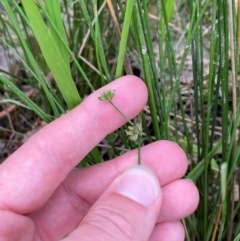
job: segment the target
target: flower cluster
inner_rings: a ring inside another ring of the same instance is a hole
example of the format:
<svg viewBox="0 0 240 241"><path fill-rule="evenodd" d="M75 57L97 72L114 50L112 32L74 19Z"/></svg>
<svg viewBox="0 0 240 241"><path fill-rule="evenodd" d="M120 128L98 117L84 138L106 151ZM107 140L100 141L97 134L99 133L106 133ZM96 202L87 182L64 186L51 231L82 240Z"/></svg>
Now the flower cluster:
<svg viewBox="0 0 240 241"><path fill-rule="evenodd" d="M115 90L105 90L105 92L104 90L98 98L99 100L104 101L112 101L112 100L115 95Z"/></svg>
<svg viewBox="0 0 240 241"><path fill-rule="evenodd" d="M128 136L129 140L133 141L137 141L140 135L141 137L142 135L142 125L139 123L134 123L129 120L118 108L112 101L112 100L115 95L115 90L106 90L101 93L101 94L98 98L99 100L104 101L109 101L118 112L127 120L130 125L128 126L128 130L125 131L127 136Z"/></svg>
<svg viewBox="0 0 240 241"><path fill-rule="evenodd" d="M133 125L129 126L128 125L128 130L125 131L127 136L128 136L129 140L133 141L137 141L138 138L140 138L138 137L142 135L142 125L139 123L134 123Z"/></svg>

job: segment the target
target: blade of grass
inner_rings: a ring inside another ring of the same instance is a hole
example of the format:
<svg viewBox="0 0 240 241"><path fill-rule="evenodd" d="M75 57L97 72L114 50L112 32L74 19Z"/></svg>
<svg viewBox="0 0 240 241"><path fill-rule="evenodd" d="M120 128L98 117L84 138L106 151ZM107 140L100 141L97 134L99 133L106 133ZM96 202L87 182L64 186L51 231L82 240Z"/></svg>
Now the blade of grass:
<svg viewBox="0 0 240 241"><path fill-rule="evenodd" d="M106 0L110 14L114 24L116 31L118 35L122 42L121 34L122 35L120 24L119 24L117 16L116 16L114 8L111 0ZM133 73L130 62L129 58L127 54L128 53L125 53L124 58L124 63L125 71L127 75L133 75ZM125 49L124 51L126 51ZM120 44L121 46L121 43Z"/></svg>
<svg viewBox="0 0 240 241"><path fill-rule="evenodd" d="M34 1L32 0L23 0L22 2L27 15L31 25L33 31L37 39L43 54L47 63L64 98L70 110L76 106L80 103L81 99L79 95L75 85L68 67L67 66L55 44L53 39L41 17L40 13Z"/></svg>
<svg viewBox="0 0 240 241"><path fill-rule="evenodd" d="M100 26L99 21L100 19L98 14L97 5L97 0L92 0L93 7L94 11L94 15L96 23L95 24L95 40L94 38L96 54L99 70L101 74L102 85L105 85L111 81L111 78L110 73L108 69L107 63L104 51L104 47L102 41L102 35ZM102 69L104 70L106 78L106 81L103 75Z"/></svg>
<svg viewBox="0 0 240 241"><path fill-rule="evenodd" d="M89 29L85 36L83 40L80 48L78 52L78 56L80 57L81 55L88 38L90 34L90 32L93 40L95 39L95 35L94 31L93 26L96 22L96 19L94 19L91 23L91 20L85 3L84 0L76 0L79 1L84 15L84 19L85 18ZM98 16L101 13L105 5L105 1L101 7L100 7L98 11Z"/></svg>
<svg viewBox="0 0 240 241"><path fill-rule="evenodd" d="M187 175L186 178L188 178L194 181L196 181L199 177L200 175L204 173L205 167L205 162L209 162L211 160L212 156L214 156L218 151L221 147L222 143L221 144L222 140L219 140L217 143L204 159L199 162Z"/></svg>
<svg viewBox="0 0 240 241"><path fill-rule="evenodd" d="M223 134L222 142L223 140L222 149L223 147L222 154L222 159L223 161L227 160L228 150L228 139L229 135L228 120L228 100L229 102L228 95L228 69L229 65L228 56L229 47L228 42L229 37L228 26L228 4L224 3L221 1L219 5L219 13L218 17L219 21L219 30L220 50L219 48L220 54L220 65L219 74L221 82L222 98L222 103L221 101L222 109L222 136Z"/></svg>
<svg viewBox="0 0 240 241"><path fill-rule="evenodd" d="M28 107L33 111L41 118L47 123L51 121L51 119L49 115L47 114L37 105L28 97L20 90L9 80L6 78L0 73L0 81L3 83L13 92L22 100L23 100Z"/></svg>
<svg viewBox="0 0 240 241"><path fill-rule="evenodd" d="M157 71L156 61L155 60L154 49L152 41L151 26L150 26L148 10L148 6L146 1L143 1L142 6L143 4L143 11L140 11L140 16L143 28L146 31L143 31L145 39L146 39L147 54L149 59L150 67L152 75L152 79L154 95L154 99L156 104L156 110L158 115L159 121L159 127L162 139L169 139L169 125L164 125L166 120L165 115L165 113L163 107L163 103L161 91L159 85L159 75ZM141 5L141 1L137 0L139 8ZM166 128L163 127L165 126Z"/></svg>
<svg viewBox="0 0 240 241"><path fill-rule="evenodd" d="M123 65L126 53L126 49L127 41L129 33L129 29L131 21L132 15L133 7L135 0L129 0L131 1L127 1L126 6L124 21L122 31L120 43L118 55L117 60L117 65L115 74L115 78L119 78L122 74L123 69Z"/></svg>
<svg viewBox="0 0 240 241"><path fill-rule="evenodd" d="M238 73L237 69L238 63L238 55L236 41L235 28L237 20L234 6L236 5L230 0L228 0L229 12L229 16L228 14L229 20L228 19L229 27L229 34L230 50L232 74L232 109L233 121L236 122L237 114L237 77ZM232 240L234 225L233 226L234 214L234 205L235 207L234 198L235 194L234 187L232 191L231 210L230 219L230 223L228 231L228 241ZM232 156L234 157L236 156L237 148L238 137L237 137L234 132L233 136L235 137L234 140L233 148L231 152ZM229 167L232 168L236 168L236 167L232 161L230 161L234 159L233 157L229 162ZM235 185L236 179L235 175L233 175L233 185Z"/></svg>
<svg viewBox="0 0 240 241"><path fill-rule="evenodd" d="M139 43L140 47L140 55L142 60L144 77L146 83L148 88L149 94L149 102L150 112L152 120L154 132L156 139L158 140L161 138L160 131L156 109L156 105L154 97L154 92L152 80L152 76L147 50L146 42L143 31L144 31L141 21L140 12L142 12L141 7L134 3L133 20L134 28L136 29L138 38L136 38Z"/></svg>
<svg viewBox="0 0 240 241"><path fill-rule="evenodd" d="M46 10L55 27L54 29L52 24L49 24L49 30L54 42L58 49L61 49L60 53L70 73L70 66L68 56L68 52L63 43L61 40L62 38L66 43L66 39L65 30L63 24L61 13L60 2L59 0L52 0L50 1L45 1ZM58 34L56 34L55 28L56 29L57 29ZM59 36L60 34L61 38L60 40Z"/></svg>
<svg viewBox="0 0 240 241"><path fill-rule="evenodd" d="M18 101L11 99L2 99L4 100L0 100L0 104L9 103L11 103L17 106L20 106L24 108L32 110L30 109L32 108L30 108L26 105L25 105Z"/></svg>
<svg viewBox="0 0 240 241"><path fill-rule="evenodd" d="M67 48L68 54L69 54L81 75L86 82L88 86L91 90L93 93L94 89L94 88L87 76L80 65L78 61L71 50L68 46L64 39L61 36L56 28L54 24L51 20L43 5L41 4L39 4L41 8L42 11L44 12L45 16L48 20L49 24L51 24L52 29L54 29L56 34L57 34L62 43L65 48L66 50Z"/></svg>
<svg viewBox="0 0 240 241"><path fill-rule="evenodd" d="M223 234L225 225L227 210L226 196L227 192L227 166L228 166L226 162L223 162L221 166L221 188L222 204L221 202L222 208L222 216L220 224L219 232L218 237L218 241L221 241L222 239Z"/></svg>
<svg viewBox="0 0 240 241"><path fill-rule="evenodd" d="M55 114L55 116L60 116L59 111L56 106L56 102L49 90L41 73L43 73L42 72L37 63L25 40L15 15L12 10L7 0L3 0L2 3L7 14L12 24L13 29L17 36L27 59L27 62L23 60L17 52L15 47L10 49L18 56L20 60L27 68L30 72L34 73L36 80L39 82L43 89ZM21 11L18 5L15 1L10 2L15 6L19 13L21 14ZM11 46L8 44L0 37L5 44L9 47ZM31 68L32 66L33 70Z"/></svg>
<svg viewBox="0 0 240 241"><path fill-rule="evenodd" d="M234 241L239 241L240 239L240 233L235 237Z"/></svg>

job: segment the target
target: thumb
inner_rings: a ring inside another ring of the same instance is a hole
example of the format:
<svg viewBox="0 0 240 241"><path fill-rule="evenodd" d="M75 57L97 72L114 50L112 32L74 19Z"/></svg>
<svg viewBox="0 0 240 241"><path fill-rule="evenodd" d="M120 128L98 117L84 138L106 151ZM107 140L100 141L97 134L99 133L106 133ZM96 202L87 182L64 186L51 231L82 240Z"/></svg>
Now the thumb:
<svg viewBox="0 0 240 241"><path fill-rule="evenodd" d="M140 165L130 168L114 180L100 198L89 211L76 230L69 235L67 241L79 240L80 236L83 241L95 240L114 241L112 240L121 241L141 241L148 240L154 228L160 209L162 201L162 195L158 179L154 173L149 168Z"/></svg>

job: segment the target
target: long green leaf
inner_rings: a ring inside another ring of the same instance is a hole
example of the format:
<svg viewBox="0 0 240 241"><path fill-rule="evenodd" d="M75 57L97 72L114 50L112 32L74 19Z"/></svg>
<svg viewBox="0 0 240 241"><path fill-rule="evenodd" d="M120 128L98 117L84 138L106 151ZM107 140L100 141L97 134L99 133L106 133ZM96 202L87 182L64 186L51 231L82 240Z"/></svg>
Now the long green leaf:
<svg viewBox="0 0 240 241"><path fill-rule="evenodd" d="M117 60L117 65L115 74L115 78L119 78L122 74L123 68L124 59L126 52L126 48L129 31L130 24L131 22L133 7L135 0L128 0L126 4L125 16L123 26L122 32L119 49Z"/></svg>
<svg viewBox="0 0 240 241"><path fill-rule="evenodd" d="M66 38L65 31L63 23L61 14L60 1L58 0L53 0L49 1L45 1L46 9L49 15L49 16L54 24L55 28L54 29L52 24L49 24L49 29L54 42L56 44L57 48L61 50L60 53L65 63L69 70L70 72L70 67L68 55L68 52L64 45L65 44L61 41L62 38L66 43ZM55 30L55 29L57 29L58 35ZM61 39L59 37L60 34L61 38Z"/></svg>
<svg viewBox="0 0 240 241"><path fill-rule="evenodd" d="M28 17L34 33L37 39L43 54L48 65L52 73L63 96L70 110L76 106L80 103L81 99L79 95L75 85L68 67L67 66L60 53L61 50L58 49L48 29L45 24L35 3L33 0L23 0L22 2L25 10Z"/></svg>

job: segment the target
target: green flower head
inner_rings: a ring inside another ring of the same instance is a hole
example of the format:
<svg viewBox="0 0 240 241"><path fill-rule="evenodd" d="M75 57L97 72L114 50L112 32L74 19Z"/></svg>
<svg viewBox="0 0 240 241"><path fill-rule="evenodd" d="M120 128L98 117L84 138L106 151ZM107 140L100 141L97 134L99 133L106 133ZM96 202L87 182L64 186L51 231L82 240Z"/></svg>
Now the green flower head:
<svg viewBox="0 0 240 241"><path fill-rule="evenodd" d="M105 90L105 92L104 90L98 98L99 100L104 101L112 101L112 100L115 95L115 90Z"/></svg>

